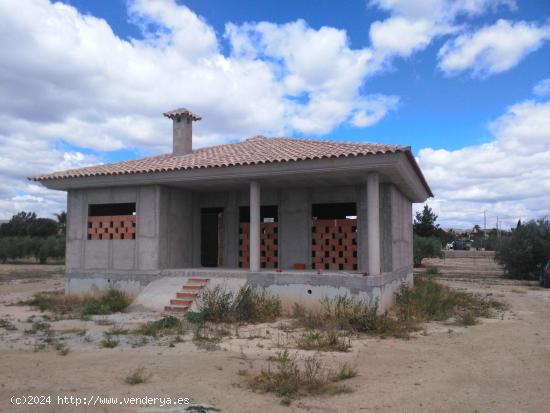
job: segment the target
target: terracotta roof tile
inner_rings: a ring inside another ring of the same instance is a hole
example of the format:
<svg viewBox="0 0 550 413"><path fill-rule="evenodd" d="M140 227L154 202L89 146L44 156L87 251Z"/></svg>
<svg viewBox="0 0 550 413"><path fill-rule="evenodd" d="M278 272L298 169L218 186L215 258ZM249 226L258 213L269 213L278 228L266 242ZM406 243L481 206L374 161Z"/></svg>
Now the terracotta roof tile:
<svg viewBox="0 0 550 413"><path fill-rule="evenodd" d="M227 167L242 165L251 165L269 163L297 161L316 159L358 156L400 152L410 152L410 147L394 145L363 143L352 143L333 141L287 138L269 138L258 136L239 142L198 149L189 154L183 155L160 155L133 160L69 170L36 176L28 178L37 181L106 175L132 174L154 172L175 171L202 168Z"/></svg>

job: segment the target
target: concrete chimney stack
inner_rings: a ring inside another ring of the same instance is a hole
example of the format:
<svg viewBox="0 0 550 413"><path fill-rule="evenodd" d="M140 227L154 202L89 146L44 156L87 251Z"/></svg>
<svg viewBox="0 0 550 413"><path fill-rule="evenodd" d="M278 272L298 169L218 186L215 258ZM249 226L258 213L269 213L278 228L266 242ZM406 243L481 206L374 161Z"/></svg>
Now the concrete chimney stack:
<svg viewBox="0 0 550 413"><path fill-rule="evenodd" d="M192 152L192 122L201 120L202 118L194 114L190 111L184 108L180 108L162 114L173 121L173 155L185 155Z"/></svg>

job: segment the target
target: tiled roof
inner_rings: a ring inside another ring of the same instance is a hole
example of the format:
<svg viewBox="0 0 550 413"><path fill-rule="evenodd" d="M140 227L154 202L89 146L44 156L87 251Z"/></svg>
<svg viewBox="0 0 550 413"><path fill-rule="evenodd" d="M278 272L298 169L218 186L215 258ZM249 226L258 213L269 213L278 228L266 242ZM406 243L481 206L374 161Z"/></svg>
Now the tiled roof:
<svg viewBox="0 0 550 413"><path fill-rule="evenodd" d="M258 136L239 142L198 149L189 154L183 155L160 155L133 160L69 170L36 176L28 178L35 181L97 176L146 173L174 171L203 168L228 167L235 166L298 161L318 159L361 156L401 152L410 154L410 147L394 145L363 143L349 143L334 141L316 140L289 138L269 138Z"/></svg>

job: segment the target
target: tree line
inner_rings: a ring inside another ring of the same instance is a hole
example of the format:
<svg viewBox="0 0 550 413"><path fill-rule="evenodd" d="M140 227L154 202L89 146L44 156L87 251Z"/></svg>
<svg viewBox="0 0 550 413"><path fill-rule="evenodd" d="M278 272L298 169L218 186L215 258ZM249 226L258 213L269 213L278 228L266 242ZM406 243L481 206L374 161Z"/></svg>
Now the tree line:
<svg viewBox="0 0 550 413"><path fill-rule="evenodd" d="M9 221L0 225L0 261L4 263L10 260L26 259L33 258L39 260L42 264L46 262L48 258L57 259L64 259L65 253L66 213L62 212L56 215L56 220L48 218L40 218L33 212L26 212L22 211L12 216Z"/></svg>
<svg viewBox="0 0 550 413"><path fill-rule="evenodd" d="M533 220L524 223L518 221L517 226L508 231L502 231L492 230L486 231L476 225L471 235L474 248L482 247L488 250L495 251L495 260L504 267L507 276L511 278L537 280L545 263L550 259L550 220L545 219ZM422 211L416 213L413 225L414 238L413 245L415 266L420 266L423 258L441 256L441 247L460 238L453 230L445 231L436 223L438 217L426 204Z"/></svg>

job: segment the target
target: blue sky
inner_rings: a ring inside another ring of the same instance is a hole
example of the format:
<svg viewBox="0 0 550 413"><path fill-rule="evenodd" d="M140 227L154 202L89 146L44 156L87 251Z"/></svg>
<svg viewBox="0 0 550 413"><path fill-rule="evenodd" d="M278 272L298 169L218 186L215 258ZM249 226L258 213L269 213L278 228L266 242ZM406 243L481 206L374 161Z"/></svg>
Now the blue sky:
<svg viewBox="0 0 550 413"><path fill-rule="evenodd" d="M513 70L486 78L474 78L469 72L448 78L434 66L437 52L446 39L438 39L425 50L410 58L395 61L388 72L375 76L364 88L371 93L381 93L401 96L402 100L397 111L391 113L382 121L367 128L338 127L321 136L338 140L363 140L368 139L384 143L399 143L410 144L415 151L427 146L435 148L457 149L466 145L486 142L492 139L487 129L487 123L502 113L503 108L521 100L531 98L534 84L550 75L550 42L543 46L535 53L529 55ZM188 6L212 25L220 36L224 33L226 22L238 23L267 21L282 24L304 18L313 29L329 26L345 30L352 48L369 47L368 27L373 22L387 17L388 13L369 6L365 0L346 1L339 4L329 0L305 1L195 0L179 2ZM139 38L143 35L136 26L129 21L124 0L106 0L84 1L69 0L65 2L73 5L83 12L105 18L117 35L127 38ZM511 11L506 6L472 20L474 24L481 26L490 24L500 18L544 22L550 18L550 1L517 1L517 10ZM108 160L118 160L121 156L120 152L108 155ZM229 47L226 40L223 46L227 55ZM127 156L135 156L130 150Z"/></svg>
<svg viewBox="0 0 550 413"><path fill-rule="evenodd" d="M196 146L207 146L263 134L411 145L436 197L428 202L437 212L443 225L466 228L480 223L485 209L490 223L498 216L509 227L519 220L550 216L550 177L547 166L550 155L550 29L550 2L515 0L431 0L283 1L67 0L60 4L45 0L31 0L23 10L15 0L0 0L0 142L7 150L0 157L0 220L24 208L48 216L65 208L65 196L26 181L24 177L42 172L153 155L170 150L170 126L160 113L184 105L204 116L196 128Z"/></svg>

